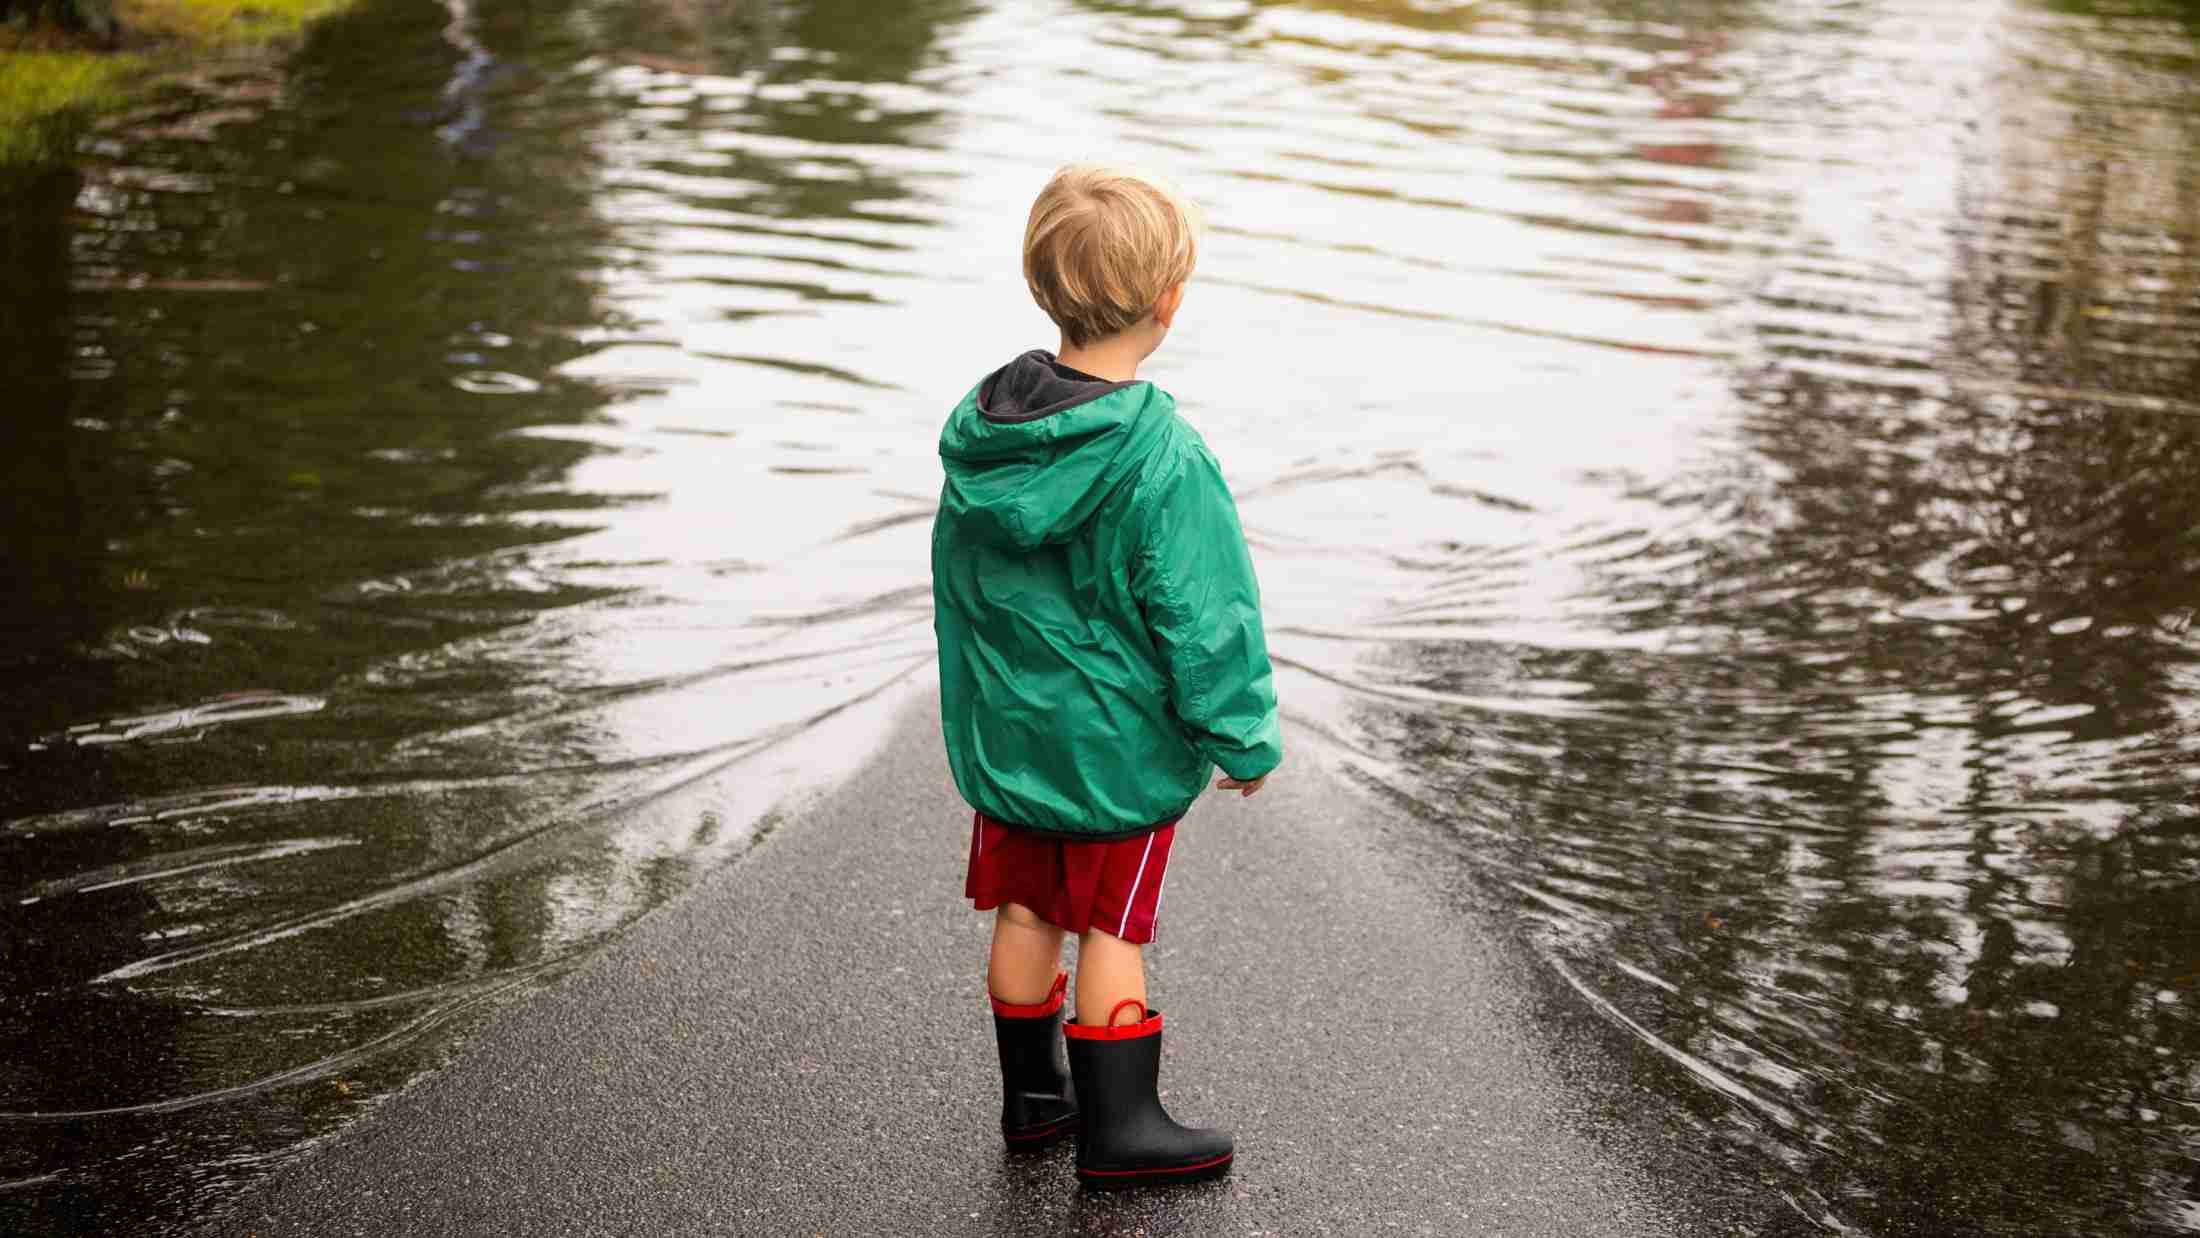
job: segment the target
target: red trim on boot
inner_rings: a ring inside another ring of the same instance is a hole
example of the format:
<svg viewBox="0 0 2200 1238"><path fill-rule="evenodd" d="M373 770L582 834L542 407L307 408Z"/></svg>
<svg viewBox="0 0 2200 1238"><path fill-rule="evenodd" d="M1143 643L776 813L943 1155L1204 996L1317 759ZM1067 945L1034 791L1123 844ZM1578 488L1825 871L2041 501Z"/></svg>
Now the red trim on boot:
<svg viewBox="0 0 2200 1238"><path fill-rule="evenodd" d="M1059 1012L1063 1005L1068 977L1066 972L1058 972L1048 997L1039 1004L1021 1005L1007 1003L989 993L989 999L995 1014L1006 1018L1039 1018L1051 1016Z"/></svg>
<svg viewBox="0 0 2200 1238"><path fill-rule="evenodd" d="M1063 1025L1064 1036L1079 1040L1123 1040L1136 1039L1159 1034L1163 1026L1161 1013L1149 1009L1136 999L1124 999L1110 1014L1110 1026L1089 1026L1072 1021ZM1137 1005L1144 1016L1140 1021L1127 1025L1113 1025L1112 1020L1124 1005Z"/></svg>
<svg viewBox="0 0 2200 1238"><path fill-rule="evenodd" d="M1011 1143L1022 1143L1035 1140L1053 1139L1077 1131L1081 1122L1081 1114L1072 1112L1046 1123L1012 1132L1004 1130L1004 1138Z"/></svg>
<svg viewBox="0 0 2200 1238"><path fill-rule="evenodd" d="M1231 1161L1234 1155L1234 1151L1208 1160L1189 1165L1169 1167L1117 1170L1091 1169L1078 1167L1075 1171L1078 1175L1088 1177L1142 1177L1175 1174L1191 1173L1213 1168Z"/></svg>

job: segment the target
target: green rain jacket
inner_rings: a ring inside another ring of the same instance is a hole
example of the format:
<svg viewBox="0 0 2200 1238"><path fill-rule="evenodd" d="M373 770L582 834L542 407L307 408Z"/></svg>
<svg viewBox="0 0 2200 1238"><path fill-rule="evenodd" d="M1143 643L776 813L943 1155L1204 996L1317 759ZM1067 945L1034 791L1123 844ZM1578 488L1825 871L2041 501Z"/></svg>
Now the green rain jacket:
<svg viewBox="0 0 2200 1238"><path fill-rule="evenodd" d="M1265 776L1282 760L1279 724L1254 572L1235 507L1214 457L1165 392L1147 382L1110 383L1062 366L1045 351L1032 351L985 378L955 407L938 446L946 478L933 532L932 558L944 739L955 781L965 800L990 817L1027 830L1082 839L1125 838L1179 818L1206 786L1211 765L1240 780Z"/></svg>

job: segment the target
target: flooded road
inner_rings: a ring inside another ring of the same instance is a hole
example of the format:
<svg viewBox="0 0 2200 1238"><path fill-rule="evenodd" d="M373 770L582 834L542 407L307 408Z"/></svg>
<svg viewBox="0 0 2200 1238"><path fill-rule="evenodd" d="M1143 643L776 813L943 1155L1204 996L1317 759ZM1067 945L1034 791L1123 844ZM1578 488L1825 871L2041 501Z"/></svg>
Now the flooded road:
<svg viewBox="0 0 2200 1238"><path fill-rule="evenodd" d="M1367 786L1424 819L1435 878L1513 926L1559 990L1634 1047L1660 1119L1690 1126L1719 1174L1778 1201L1765 1232L2178 1234L2200 1224L2200 22L2139 6L1940 0L1768 3L857 4L694 6L679 0L369 0L321 29L287 68L215 67L89 139L76 172L8 188L0 529L0 1219L59 1233L172 1229L444 1059L483 1010L546 979L752 845L791 796L858 764L877 700L932 673L926 550L943 413L985 369L1053 338L1016 269L1023 210L1056 163L1097 153L1163 168L1207 207L1213 226L1180 326L1152 368L1224 460L1258 555L1286 711L1345 751Z"/></svg>

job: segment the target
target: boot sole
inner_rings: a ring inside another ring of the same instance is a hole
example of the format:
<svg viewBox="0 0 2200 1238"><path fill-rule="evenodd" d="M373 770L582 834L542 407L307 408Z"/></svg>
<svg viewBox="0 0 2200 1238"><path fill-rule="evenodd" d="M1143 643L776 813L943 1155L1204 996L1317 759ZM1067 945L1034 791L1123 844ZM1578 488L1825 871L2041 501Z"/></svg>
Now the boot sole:
<svg viewBox="0 0 2200 1238"><path fill-rule="evenodd" d="M1049 1149L1064 1139L1079 1132L1081 1125L1080 1115L1073 1113L1048 1124L1016 1131L1003 1130L1003 1135L1007 1150L1013 1154L1035 1153Z"/></svg>
<svg viewBox="0 0 2200 1238"><path fill-rule="evenodd" d="M1076 1173L1082 1185L1089 1189L1107 1190L1141 1186L1194 1182L1221 1177L1230 1172L1235 1152L1210 1160L1180 1167L1124 1170L1105 1170L1077 1168Z"/></svg>

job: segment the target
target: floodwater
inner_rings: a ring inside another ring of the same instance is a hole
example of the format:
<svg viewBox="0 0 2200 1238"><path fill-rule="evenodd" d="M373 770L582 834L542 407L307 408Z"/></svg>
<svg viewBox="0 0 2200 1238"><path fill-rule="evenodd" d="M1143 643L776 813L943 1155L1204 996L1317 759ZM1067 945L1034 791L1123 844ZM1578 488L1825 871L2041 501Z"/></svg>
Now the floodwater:
<svg viewBox="0 0 2200 1238"><path fill-rule="evenodd" d="M986 368L1052 337L1021 287L1015 251L1028 198L1058 161L1092 153L1160 167L1207 205L1213 226L1179 330L1152 367L1225 461L1258 554L1286 710L1422 823L1435 880L1513 927L1559 994L1631 1046L1653 1120L1678 1123L1769 1233L2122 1235L2200 1233L2200 19L2188 5L2029 0L999 3L365 0L280 67L218 64L86 140L78 168L6 191L0 567L0 1219L33 1232L164 1232L441 1062L485 1009L546 979L752 845L805 789L858 766L890 704L931 676L926 544L943 412Z"/></svg>

